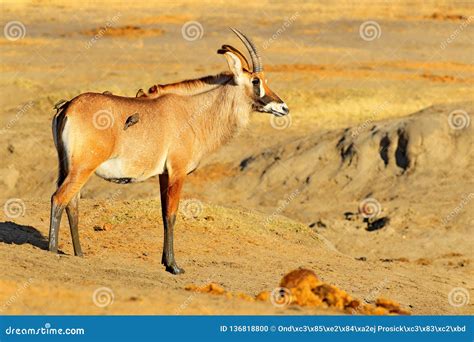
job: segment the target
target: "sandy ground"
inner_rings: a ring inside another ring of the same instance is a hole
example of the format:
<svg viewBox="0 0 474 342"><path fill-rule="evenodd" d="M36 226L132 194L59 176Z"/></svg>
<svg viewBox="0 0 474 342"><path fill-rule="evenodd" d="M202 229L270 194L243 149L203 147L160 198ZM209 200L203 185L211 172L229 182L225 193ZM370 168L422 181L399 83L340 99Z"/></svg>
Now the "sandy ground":
<svg viewBox="0 0 474 342"><path fill-rule="evenodd" d="M312 268L321 279L349 292L352 296L371 302L380 297L393 299L415 314L458 314L471 312L466 307L458 308L449 305L445 295L453 286L470 284L455 267L440 267L436 265L423 265L423 272L418 272L421 264L414 262L381 262L377 260L360 261L332 250L323 237L305 225L283 218L273 220L270 228L266 223L267 216L215 206L204 206L201 217L194 219L178 218L176 254L181 265L187 272L179 278L166 273L160 264L162 232L157 226L161 223L159 202L154 200L109 203L85 200L82 206L85 221L89 220L94 223L81 231L85 257L80 259L70 255L72 251L68 229L63 229L60 249L63 254L55 256L45 251L47 230L47 205L27 201L29 219L18 219L16 223L2 223L0 239L5 242L0 250L2 263L9 266L2 274L0 296L9 304L0 308L6 313L61 314L69 313L86 314L113 313L118 314L332 314L336 312L290 306L276 309L271 303L250 303L243 300L188 292L183 289L190 284L201 286L214 282L235 293L242 292L253 296L264 290L273 291L284 274L299 267ZM94 303L94 290L104 291L103 300L97 295ZM101 309L95 303L102 301L111 304ZM457 260L456 256L445 256L445 262ZM96 231L92 226L110 227ZM34 227L28 225L31 220L37 222Z"/></svg>
<svg viewBox="0 0 474 342"><path fill-rule="evenodd" d="M474 314L473 216L474 180L472 97L474 80L472 19L473 7L469 2L370 2L360 5L344 0L330 6L321 2L240 4L225 2L204 6L190 2L138 3L129 11L128 5L112 2L105 7L85 2L74 6L37 0L29 3L2 2L0 16L3 27L13 21L21 21L20 39L4 34L0 39L1 62L0 171L0 203L20 203L20 212L0 210L0 310L7 313L256 314L314 314L328 311L292 307L277 308L268 303L255 303L184 291L186 284L203 285L213 281L232 291L251 294L275 288L283 274L298 267L312 268L321 278L368 302L380 295L396 300L415 314ZM50 198L56 178L56 158L50 127L54 103L86 91L108 91L133 97L139 88L225 71L226 63L215 51L223 44L241 45L226 27L237 26L250 35L261 48L270 86L289 104L292 121L275 121L263 114L253 113L249 129L214 155L208 157L197 172L188 177L183 196L204 209L195 219L181 214L176 231L177 257L188 273L178 278L165 273L160 264L162 236L157 180L121 187L93 177L82 191L80 229L86 257L73 258L66 219L60 234L62 255L55 256L45 252ZM102 286L113 290L114 302L102 309L92 302L93 292ZM367 198L375 199L380 213L366 220L358 207ZM184 39L181 28L191 20L203 26L196 39ZM362 23L375 20L375 39L359 31ZM461 127L453 126L453 111L461 121Z"/></svg>

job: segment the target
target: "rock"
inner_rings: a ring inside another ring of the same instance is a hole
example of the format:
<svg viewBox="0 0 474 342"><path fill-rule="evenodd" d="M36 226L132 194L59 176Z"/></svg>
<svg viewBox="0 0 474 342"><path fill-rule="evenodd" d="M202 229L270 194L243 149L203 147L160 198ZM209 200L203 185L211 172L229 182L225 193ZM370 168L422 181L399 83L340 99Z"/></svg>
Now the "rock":
<svg viewBox="0 0 474 342"><path fill-rule="evenodd" d="M366 230L370 232L371 231L379 230L380 229L384 227L390 222L390 218L388 217L383 217L373 221L369 220L367 220L367 226Z"/></svg>
<svg viewBox="0 0 474 342"><path fill-rule="evenodd" d="M263 291L256 295L255 299L258 301L269 301L271 294L269 291Z"/></svg>
<svg viewBox="0 0 474 342"><path fill-rule="evenodd" d="M105 223L101 226L98 225L94 226L94 231L110 231L112 229L112 225L109 223Z"/></svg>

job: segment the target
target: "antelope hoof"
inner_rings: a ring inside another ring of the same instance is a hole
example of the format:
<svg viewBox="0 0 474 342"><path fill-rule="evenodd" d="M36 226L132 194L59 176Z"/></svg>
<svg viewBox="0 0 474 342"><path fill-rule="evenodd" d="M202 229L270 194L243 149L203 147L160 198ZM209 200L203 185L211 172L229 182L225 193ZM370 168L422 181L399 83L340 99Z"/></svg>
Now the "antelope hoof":
<svg viewBox="0 0 474 342"><path fill-rule="evenodd" d="M79 252L75 252L75 256L79 257L83 257L83 252L81 251L77 251Z"/></svg>
<svg viewBox="0 0 474 342"><path fill-rule="evenodd" d="M181 268L175 264L168 266L166 266L166 271L171 273L172 274L177 275L185 273L184 269L182 268Z"/></svg>

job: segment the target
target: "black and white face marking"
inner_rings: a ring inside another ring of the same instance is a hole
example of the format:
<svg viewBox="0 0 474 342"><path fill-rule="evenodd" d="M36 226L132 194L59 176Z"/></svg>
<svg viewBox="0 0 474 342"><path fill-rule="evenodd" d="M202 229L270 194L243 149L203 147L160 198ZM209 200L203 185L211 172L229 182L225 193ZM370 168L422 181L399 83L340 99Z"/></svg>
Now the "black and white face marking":
<svg viewBox="0 0 474 342"><path fill-rule="evenodd" d="M259 78L255 78L251 80L254 88L254 92L257 97L263 98L265 95L265 90Z"/></svg>
<svg viewBox="0 0 474 342"><path fill-rule="evenodd" d="M276 116L283 116L288 114L289 112L288 106L275 94L265 85L263 83L261 79L257 77L252 79L253 91L257 100L257 104L255 106L256 110L262 112L274 114Z"/></svg>
<svg viewBox="0 0 474 342"><path fill-rule="evenodd" d="M274 114L274 115L279 117L284 116L289 114L289 110L287 106L284 102L278 103L280 102L274 102L274 101L267 104L263 107L265 112Z"/></svg>

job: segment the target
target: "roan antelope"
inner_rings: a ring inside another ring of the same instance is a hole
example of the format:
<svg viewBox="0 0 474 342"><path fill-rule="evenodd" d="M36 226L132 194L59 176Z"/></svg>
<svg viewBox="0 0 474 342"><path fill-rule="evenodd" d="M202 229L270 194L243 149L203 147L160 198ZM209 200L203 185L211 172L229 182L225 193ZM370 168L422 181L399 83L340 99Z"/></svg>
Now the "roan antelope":
<svg viewBox="0 0 474 342"><path fill-rule="evenodd" d="M131 98L99 93L84 93L60 105L52 123L54 141L58 152L59 166L58 187L51 200L51 216L49 238L49 250L56 253L58 249L58 235L62 213L66 207L75 255L82 256L78 230L78 205L81 188L94 172L103 179L119 183L141 182L153 176L159 175L164 234L162 261L168 271L174 274L184 273L175 260L173 246L173 233L181 190L185 176L197 168L201 159L236 135L248 123L249 115L252 110L280 116L287 115L289 110L285 103L268 87L260 57L253 43L238 30L232 29L249 51L252 63L252 70L243 54L231 46L225 45L217 51L226 57L230 72L158 87L160 92L151 96Z"/></svg>

